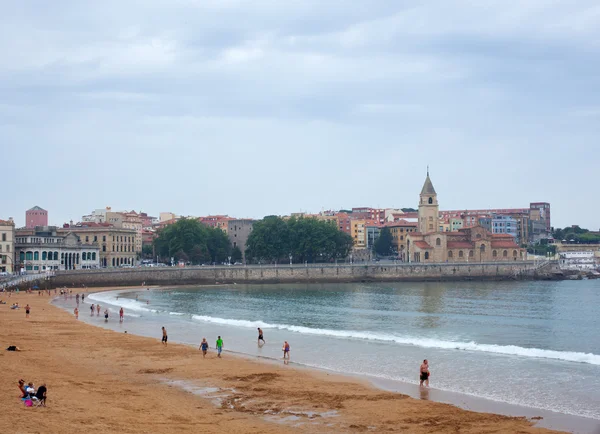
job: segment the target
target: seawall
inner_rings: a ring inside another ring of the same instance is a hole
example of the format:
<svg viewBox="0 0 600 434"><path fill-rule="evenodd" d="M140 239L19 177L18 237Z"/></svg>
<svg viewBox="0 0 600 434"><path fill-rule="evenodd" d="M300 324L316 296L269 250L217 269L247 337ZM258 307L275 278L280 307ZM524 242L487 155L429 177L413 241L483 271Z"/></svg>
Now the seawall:
<svg viewBox="0 0 600 434"><path fill-rule="evenodd" d="M151 285L174 285L234 283L355 282L382 281L434 281L457 280L509 280L548 279L553 278L554 272L552 264L536 268L532 262L499 262L497 263L424 264L340 265L329 265L291 266L287 265L251 266L186 267L182 268L172 267L156 268L150 267L126 269L78 270L56 272L56 276L51 279L48 285L54 287L67 286L124 286Z"/></svg>

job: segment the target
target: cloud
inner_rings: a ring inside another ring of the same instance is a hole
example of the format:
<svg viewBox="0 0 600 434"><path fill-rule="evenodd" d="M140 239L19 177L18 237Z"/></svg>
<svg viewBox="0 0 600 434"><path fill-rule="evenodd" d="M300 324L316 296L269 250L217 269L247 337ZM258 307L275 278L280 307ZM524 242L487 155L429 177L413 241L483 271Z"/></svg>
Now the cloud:
<svg viewBox="0 0 600 434"><path fill-rule="evenodd" d="M28 193L11 197L5 208L14 217L37 202L52 201L45 205L60 224L109 203L156 213L168 209L184 214L224 213L254 216L339 205L414 206L424 167L430 163L445 208L526 206L532 200L550 200L559 225L571 224L571 209L588 209L566 184L535 184L529 178L541 167L561 166L567 177L592 166L599 156L596 148L599 75L600 8L594 0L508 2L496 0L432 0L421 2L375 0L370 2L245 0L109 0L99 3L58 0L49 7L42 1L5 2L0 10L0 147L10 161L22 161L25 155L43 155L54 176L54 189L38 189L33 179L25 181ZM21 179L17 165L6 167L6 179ZM571 148L587 158L571 165ZM594 208L581 224L593 225Z"/></svg>

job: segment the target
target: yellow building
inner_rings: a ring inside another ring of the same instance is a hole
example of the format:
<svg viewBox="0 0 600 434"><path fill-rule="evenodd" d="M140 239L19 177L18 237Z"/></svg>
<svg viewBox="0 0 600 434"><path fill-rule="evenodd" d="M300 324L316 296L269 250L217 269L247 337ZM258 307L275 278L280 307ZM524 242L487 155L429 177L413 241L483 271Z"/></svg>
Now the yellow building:
<svg viewBox="0 0 600 434"><path fill-rule="evenodd" d="M406 251L408 234L417 231L417 222L412 222L404 219L396 222L390 223L386 223L384 227L386 227L390 230L392 237L392 243L396 251L398 256L402 261L406 261Z"/></svg>
<svg viewBox="0 0 600 434"><path fill-rule="evenodd" d="M98 243L99 247L100 267L118 267L126 265L134 266L136 263L138 255L136 251L136 237L137 233L135 229L118 228L113 226L108 223L82 223L77 225L69 225L58 230L58 234L66 234L70 232L79 236L82 243Z"/></svg>
<svg viewBox="0 0 600 434"><path fill-rule="evenodd" d="M436 193L428 173L420 195L419 208L419 231L408 234L406 246L408 262L440 263L447 262L494 262L524 260L526 256L525 251L516 244L514 237L508 234L493 234L479 226L459 229L454 232L439 232L439 207Z"/></svg>
<svg viewBox="0 0 600 434"><path fill-rule="evenodd" d="M354 241L354 247L358 249L364 249L367 243L366 236L366 220L362 219L355 219L351 220L350 219L351 235Z"/></svg>

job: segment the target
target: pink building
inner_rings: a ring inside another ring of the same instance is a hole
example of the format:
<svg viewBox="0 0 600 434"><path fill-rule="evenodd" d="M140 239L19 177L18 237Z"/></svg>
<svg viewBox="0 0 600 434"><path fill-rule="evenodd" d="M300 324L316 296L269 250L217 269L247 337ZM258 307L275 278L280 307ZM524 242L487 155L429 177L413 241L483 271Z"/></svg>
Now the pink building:
<svg viewBox="0 0 600 434"><path fill-rule="evenodd" d="M48 226L48 212L40 207L35 205L34 207L26 211L26 228L34 228L37 226Z"/></svg>

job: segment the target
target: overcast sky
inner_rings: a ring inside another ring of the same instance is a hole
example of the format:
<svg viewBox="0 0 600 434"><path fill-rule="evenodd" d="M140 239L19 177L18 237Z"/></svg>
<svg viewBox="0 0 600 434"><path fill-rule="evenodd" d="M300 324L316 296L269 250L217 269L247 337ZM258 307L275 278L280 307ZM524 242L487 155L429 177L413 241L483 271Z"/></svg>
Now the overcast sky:
<svg viewBox="0 0 600 434"><path fill-rule="evenodd" d="M600 119L600 6L597 0L457 1L236 0L40 1L21 0L0 2L0 164L3 182L0 218L12 217L22 226L25 210L37 204L49 211L51 225L79 219L96 208L135 209L155 215L164 210L183 215L225 214L242 217L356 207L416 207L428 164L442 209L528 207L531 201L551 201L554 227L577 224L597 230L600 226L598 191Z"/></svg>

